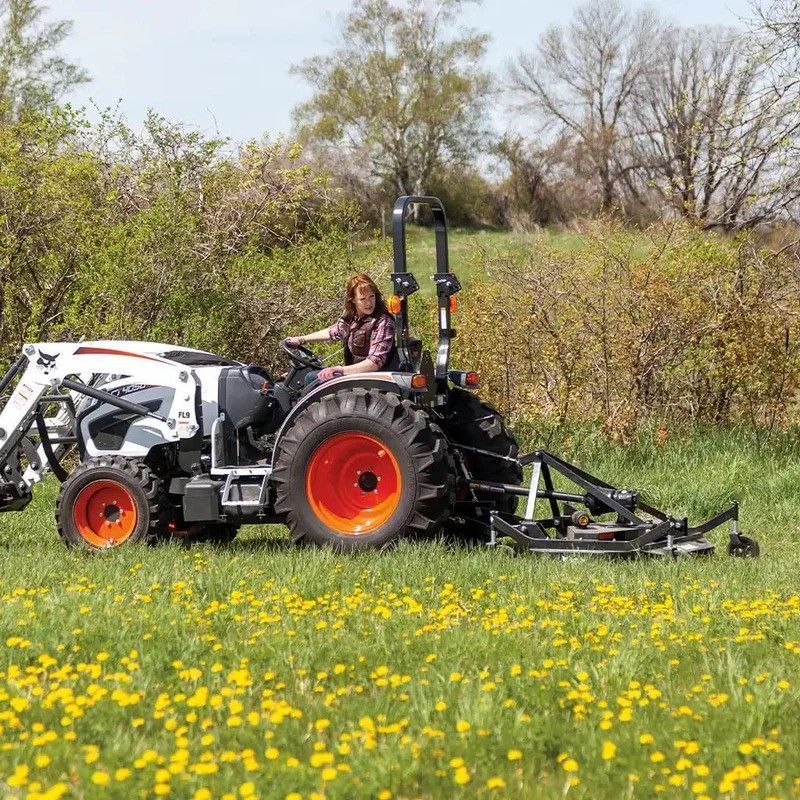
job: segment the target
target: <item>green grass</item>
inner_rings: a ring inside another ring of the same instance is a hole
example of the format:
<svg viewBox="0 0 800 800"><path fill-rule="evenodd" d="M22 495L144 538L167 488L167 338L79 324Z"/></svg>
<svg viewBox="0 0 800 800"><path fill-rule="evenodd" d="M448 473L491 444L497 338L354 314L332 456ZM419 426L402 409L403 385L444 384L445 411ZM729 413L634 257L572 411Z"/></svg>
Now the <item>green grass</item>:
<svg viewBox="0 0 800 800"><path fill-rule="evenodd" d="M450 267L458 276L463 286L467 288L474 279L485 276L487 260L497 258L512 258L518 261L535 248L545 246L567 254L590 246L587 238L582 234L549 229L533 233L516 233L489 229L477 231L455 228L448 233L448 247ZM430 276L436 271L435 240L433 228L421 228L409 225L407 229L407 261L409 270L414 273L420 285L420 295L429 298L435 297L435 288ZM391 241L384 244L378 240L363 243L356 248L355 257L357 268L370 271L377 262L391 263Z"/></svg>
<svg viewBox="0 0 800 800"><path fill-rule="evenodd" d="M644 488L674 509L705 515L736 493L742 501L744 526L764 545L760 560L702 559L674 562L559 561L426 543L402 545L390 552L348 556L287 545L281 528L251 528L229 547L167 545L125 548L96 556L63 549L51 521L56 486L47 482L25 513L0 515L0 631L5 648L0 670L0 795L7 798L66 797L222 797L305 798L612 797L790 797L799 794L797 753L800 749L800 606L797 501L800 496L799 446L791 436L758 448L748 433L673 435L660 447L645 438L632 448L611 447L591 431L535 435L537 440L604 476Z"/></svg>

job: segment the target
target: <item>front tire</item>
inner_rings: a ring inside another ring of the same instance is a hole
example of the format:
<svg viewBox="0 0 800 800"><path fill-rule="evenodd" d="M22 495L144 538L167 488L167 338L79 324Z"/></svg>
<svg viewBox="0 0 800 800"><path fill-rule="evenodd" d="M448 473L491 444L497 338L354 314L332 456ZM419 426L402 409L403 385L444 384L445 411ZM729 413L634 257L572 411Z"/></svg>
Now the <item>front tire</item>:
<svg viewBox="0 0 800 800"><path fill-rule="evenodd" d="M81 547L92 550L104 550L135 542L153 543L166 534L167 504L160 479L141 461L116 457L90 458L78 466L62 485L55 512L57 527L60 536L69 547Z"/></svg>
<svg viewBox="0 0 800 800"><path fill-rule="evenodd" d="M394 394L354 388L327 395L301 412L290 429L280 441L273 479L276 485L276 512L285 514L293 539L350 551L382 547L405 535L438 533L447 518L452 504L454 480L445 436L422 409Z"/></svg>

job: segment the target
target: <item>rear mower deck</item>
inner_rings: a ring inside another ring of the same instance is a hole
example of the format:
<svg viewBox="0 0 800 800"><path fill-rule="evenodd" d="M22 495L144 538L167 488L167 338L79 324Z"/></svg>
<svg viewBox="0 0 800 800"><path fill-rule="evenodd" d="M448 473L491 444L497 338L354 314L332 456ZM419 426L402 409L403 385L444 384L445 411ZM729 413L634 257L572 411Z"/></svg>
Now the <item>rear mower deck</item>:
<svg viewBox="0 0 800 800"><path fill-rule="evenodd" d="M544 450L538 450L517 459L521 466L531 466L532 473L529 487L470 480L470 488L500 494L512 494L527 497L524 517L493 510L489 515L489 546L497 546L501 538L508 537L526 551L556 555L575 554L624 557L643 556L671 558L694 555L711 555L716 547L704 535L730 521L728 553L733 556L757 556L760 550L756 541L738 532L738 506L736 502L702 524L690 527L687 518L676 518L642 501L636 491L617 488ZM580 491L569 492L557 490L553 482L554 471L568 480ZM549 501L551 517L534 519L537 499ZM616 520L599 522L592 519L592 515L616 514Z"/></svg>

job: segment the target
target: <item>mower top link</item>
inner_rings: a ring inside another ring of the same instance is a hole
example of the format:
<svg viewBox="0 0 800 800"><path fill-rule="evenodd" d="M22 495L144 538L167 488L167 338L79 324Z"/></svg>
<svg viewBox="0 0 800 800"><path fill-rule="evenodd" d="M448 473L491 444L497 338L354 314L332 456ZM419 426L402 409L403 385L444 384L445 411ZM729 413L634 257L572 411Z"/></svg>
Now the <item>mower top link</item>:
<svg viewBox="0 0 800 800"><path fill-rule="evenodd" d="M555 554L679 556L713 553L707 532L730 521L729 554L740 556L758 555L758 543L737 532L738 508L735 503L705 523L693 527L643 502L636 492L618 489L542 449L520 457L516 439L498 412L476 395L477 373L450 370L451 314L460 283L449 267L446 214L438 198L399 197L393 212L394 271L389 305L395 318L395 344L385 370L307 384L308 373L325 365L311 350L285 348L291 366L283 380L275 380L265 369L195 349L149 342L28 343L0 382L0 511L20 511L29 503L33 487L50 471L62 485L56 508L57 530L67 545L97 550L176 537L222 542L231 541L242 524L286 523L293 539L349 550L382 547L403 537L439 535L496 546L509 539L518 550ZM425 204L432 210L436 249L435 282L439 333L434 358L410 332L408 299L420 288L406 260L406 216L411 204ZM545 517L536 517L537 499L550 511ZM523 468L530 469L530 481L523 486ZM517 514L519 499L524 498L524 514Z"/></svg>

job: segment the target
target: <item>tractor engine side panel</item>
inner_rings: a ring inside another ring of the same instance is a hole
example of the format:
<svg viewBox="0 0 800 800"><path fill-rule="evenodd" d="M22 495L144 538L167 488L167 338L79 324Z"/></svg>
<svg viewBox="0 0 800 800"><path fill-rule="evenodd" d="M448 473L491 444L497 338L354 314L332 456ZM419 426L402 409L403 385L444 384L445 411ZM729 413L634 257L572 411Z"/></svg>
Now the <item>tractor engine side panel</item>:
<svg viewBox="0 0 800 800"><path fill-rule="evenodd" d="M101 401L93 401L77 418L77 433L82 451L90 457L113 453L133 458L143 458L155 447L174 441L166 439L160 429L153 425L150 418L138 416ZM171 388L160 386L149 386L139 383L125 383L117 386L103 386L103 390L122 398L143 405L153 412L167 416L172 406L175 391Z"/></svg>

